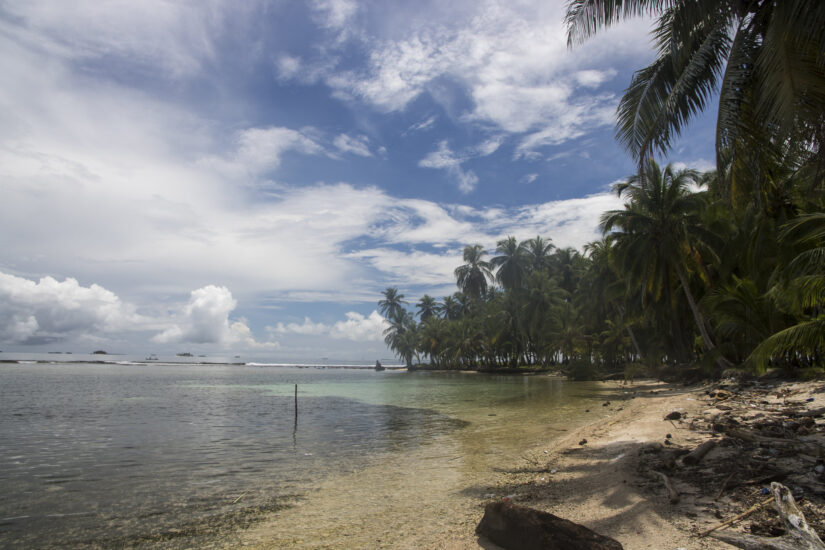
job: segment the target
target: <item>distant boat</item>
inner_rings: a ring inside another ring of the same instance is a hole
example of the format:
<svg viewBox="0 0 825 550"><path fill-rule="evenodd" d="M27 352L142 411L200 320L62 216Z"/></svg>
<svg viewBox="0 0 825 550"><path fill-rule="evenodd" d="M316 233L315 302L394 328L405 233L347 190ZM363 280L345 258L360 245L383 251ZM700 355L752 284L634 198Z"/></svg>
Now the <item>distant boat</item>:
<svg viewBox="0 0 825 550"><path fill-rule="evenodd" d="M157 361L158 359L158 358L155 354L151 354L144 359L147 361Z"/></svg>
<svg viewBox="0 0 825 550"><path fill-rule="evenodd" d="M179 357L193 357L193 354L189 352L184 352L182 353L177 353L176 355Z"/></svg>
<svg viewBox="0 0 825 550"><path fill-rule="evenodd" d="M385 367L384 368L378 359L375 364L374 370L379 372L382 371L386 370Z"/></svg>

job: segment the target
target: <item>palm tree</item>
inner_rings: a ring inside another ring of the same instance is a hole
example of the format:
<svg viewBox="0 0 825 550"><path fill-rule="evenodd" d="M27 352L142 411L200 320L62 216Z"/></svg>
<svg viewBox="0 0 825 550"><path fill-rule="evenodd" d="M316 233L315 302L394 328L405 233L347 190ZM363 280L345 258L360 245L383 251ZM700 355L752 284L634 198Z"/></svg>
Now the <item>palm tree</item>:
<svg viewBox="0 0 825 550"><path fill-rule="evenodd" d="M486 254L481 244L465 246L463 253L464 265L457 267L454 273L457 279L457 284L463 293L475 299L479 299L486 293L487 287L487 280L493 278L490 268L490 264L482 259Z"/></svg>
<svg viewBox="0 0 825 550"><path fill-rule="evenodd" d="M692 117L706 108L710 99L719 91L717 127L717 164L725 153L753 150L755 145L764 152L788 140L806 144L812 160L818 158L825 138L822 123L825 118L825 50L822 30L825 26L825 3L820 0L569 0L566 18L569 46L584 41L602 28L634 16L645 15L659 18L653 33L659 55L651 65L636 72L618 107L617 137L639 162L640 168L656 150L664 154Z"/></svg>
<svg viewBox="0 0 825 550"><path fill-rule="evenodd" d="M425 322L436 315L439 306L435 299L425 293L416 306L418 310L419 316L422 322Z"/></svg>
<svg viewBox="0 0 825 550"><path fill-rule="evenodd" d="M395 287L389 287L382 292L384 299L378 302L380 313L391 322L401 319L404 311L403 305L405 305L409 302L404 301L404 295L399 293L398 289Z"/></svg>
<svg viewBox="0 0 825 550"><path fill-rule="evenodd" d="M528 258L526 254L526 247L525 243L518 243L514 236L510 236L505 239L498 241L496 251L500 254L492 258L490 265L497 270L495 278L505 290L512 290L522 288L526 274Z"/></svg>
<svg viewBox="0 0 825 550"><path fill-rule="evenodd" d="M531 270L536 271L541 271L547 269L550 264L550 256L554 248L551 239L544 240L540 235L526 242L526 252Z"/></svg>
<svg viewBox="0 0 825 550"><path fill-rule="evenodd" d="M409 368L412 364L412 358L419 347L418 342L418 333L416 324L411 314L404 309L400 309L398 316L390 319L390 324L384 331L384 341L389 348L403 359Z"/></svg>
<svg viewBox="0 0 825 550"><path fill-rule="evenodd" d="M795 249L795 254L784 269L784 291L780 288L774 293L785 298L799 318L799 322L768 337L751 354L750 361L755 362L758 368L764 367L770 358L784 354L797 361L803 353L820 362L825 351L825 213L818 212L801 216L784 226L780 240L786 247Z"/></svg>
<svg viewBox="0 0 825 550"><path fill-rule="evenodd" d="M456 320L460 318L462 314L462 304L457 300L455 296L445 296L443 301L439 309L443 314L443 317L448 320Z"/></svg>
<svg viewBox="0 0 825 550"><path fill-rule="evenodd" d="M676 171L670 164L661 171L655 161L650 160L644 174L638 174L616 187L619 195L629 195L629 200L623 210L607 211L601 218L602 230L614 239L621 272L656 298L664 291L669 292L671 274L675 274L684 293L707 352L714 355L715 346L692 292L688 278L686 264L706 236L701 226L698 213L702 198L686 189L689 183L698 181L699 174L691 170ZM724 368L731 364L720 355L716 361Z"/></svg>
<svg viewBox="0 0 825 550"><path fill-rule="evenodd" d="M578 275L577 268L581 259L580 253L572 248L568 247L563 249L557 249L550 257L550 266L553 274L558 278L560 286L572 294L577 284Z"/></svg>

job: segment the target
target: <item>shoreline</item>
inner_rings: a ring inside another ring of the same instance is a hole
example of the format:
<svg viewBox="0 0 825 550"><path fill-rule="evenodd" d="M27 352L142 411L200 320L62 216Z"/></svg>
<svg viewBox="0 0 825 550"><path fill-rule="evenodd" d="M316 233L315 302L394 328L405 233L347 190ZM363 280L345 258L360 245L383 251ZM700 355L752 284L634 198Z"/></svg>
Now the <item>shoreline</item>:
<svg viewBox="0 0 825 550"><path fill-rule="evenodd" d="M498 486L509 491L514 502L568 519L620 542L626 550L675 548L696 549L722 549L735 547L699 534L742 512L765 498L763 492L773 478L793 473L783 482L793 489L809 523L822 534L825 515L825 491L822 482L822 460L783 450L779 438L757 442L734 440L714 432L718 420L730 414L739 415L733 425L746 427L777 426L768 419L772 415L808 418L807 429L786 435L789 446L804 443L822 449L824 422L813 423L812 417L821 417L825 406L825 385L821 382L769 382L747 387L730 381L726 390L718 390L720 383L686 386L654 381L641 381L631 386L614 385L614 397L602 404L613 414L578 428L529 452L515 467L499 475ZM700 465L666 470L681 498L673 505L665 488L654 469L663 469L662 455L686 453L712 438L717 443ZM781 521L770 503L725 532L752 532L762 536L779 536ZM764 479L729 484L730 479L750 469L759 452L767 455L764 464L771 466ZM465 539L450 548L499 548L482 538L472 543ZM673 411L679 411L683 418L675 422L664 418ZM710 397L716 390L725 394L725 398Z"/></svg>
<svg viewBox="0 0 825 550"><path fill-rule="evenodd" d="M699 398L706 386L685 387L657 381L640 381L631 386L604 382L614 390L612 396L600 405L611 414L582 426L527 453L516 467L501 475L498 480L502 488L510 489L513 502L548 512L583 525L601 534L618 540L626 550L674 548L718 548L728 546L712 539L699 539L690 533L697 525L711 524L715 517L700 518L697 512L690 510L692 517L685 515L684 505L670 505L664 489L651 491L637 470L639 453L647 445L664 441L669 433L674 445L692 446L695 438L687 428L681 429L662 419L672 410L682 410L692 417L703 407ZM488 541L479 538L474 547L491 548Z"/></svg>

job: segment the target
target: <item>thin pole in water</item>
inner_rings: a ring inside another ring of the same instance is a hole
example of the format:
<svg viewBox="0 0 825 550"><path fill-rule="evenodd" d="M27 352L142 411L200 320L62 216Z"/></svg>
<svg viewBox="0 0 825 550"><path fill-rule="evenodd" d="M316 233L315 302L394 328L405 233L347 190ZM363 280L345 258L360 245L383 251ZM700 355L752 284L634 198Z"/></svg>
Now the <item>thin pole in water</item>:
<svg viewBox="0 0 825 550"><path fill-rule="evenodd" d="M298 386L299 385L295 384L295 413L294 417L293 438L293 447L295 448L297 445L297 441L296 437L297 435L298 413Z"/></svg>

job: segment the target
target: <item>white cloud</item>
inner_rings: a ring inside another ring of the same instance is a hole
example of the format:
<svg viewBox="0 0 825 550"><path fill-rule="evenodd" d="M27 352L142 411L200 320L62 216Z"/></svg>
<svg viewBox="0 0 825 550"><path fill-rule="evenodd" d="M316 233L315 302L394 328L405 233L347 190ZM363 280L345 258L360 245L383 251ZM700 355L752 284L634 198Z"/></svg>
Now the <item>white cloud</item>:
<svg viewBox="0 0 825 550"><path fill-rule="evenodd" d="M410 126L403 134L404 135L410 133L426 131L432 128L437 120L437 116L433 115L421 121Z"/></svg>
<svg viewBox="0 0 825 550"><path fill-rule="evenodd" d="M275 62L279 77L286 80L296 78L302 73L302 63L299 57L284 54L279 56Z"/></svg>
<svg viewBox="0 0 825 550"><path fill-rule="evenodd" d="M597 70L584 70L576 72L574 76L579 85L590 88L595 88L597 87L606 81L615 77L617 73L613 68L605 71Z"/></svg>
<svg viewBox="0 0 825 550"><path fill-rule="evenodd" d="M51 277L43 277L37 282L0 272L0 341L8 343L42 344L103 333L114 333L132 326L145 324L146 320L136 314L133 306L124 303L112 292L96 284L86 287L81 286L76 279L68 278L61 282Z"/></svg>
<svg viewBox="0 0 825 550"><path fill-rule="evenodd" d="M289 150L308 155L323 154L324 148L308 135L316 132L310 128L299 131L283 127L268 127L266 128L249 128L237 133L234 140L232 153L221 156L212 156L204 158L200 162L204 167L219 171L227 177L235 178L242 177L249 179L277 168L280 164L282 155Z"/></svg>
<svg viewBox="0 0 825 550"><path fill-rule="evenodd" d="M199 71L203 63L214 56L213 39L221 34L224 17L238 8L233 3L230 8L220 1L210 0L208 9L204 10L201 2L169 2L162 0L146 0L142 2L81 0L72 2L41 0L41 1L4 3L3 10L17 20L18 24L12 31L16 33L18 39L70 59L91 60L106 57L116 57L121 62L137 65L143 70L155 71L160 68L172 75L188 75Z"/></svg>
<svg viewBox="0 0 825 550"><path fill-rule="evenodd" d="M285 324L280 321L275 327L267 327L267 331L272 333L281 334L319 335L329 332L329 327L322 323L314 323L309 317L305 317L303 323L299 324L294 322Z"/></svg>
<svg viewBox="0 0 825 550"><path fill-rule="evenodd" d="M496 127L509 133L530 133L532 138L523 142L520 156L527 156L538 148L576 138L596 127L613 124L616 101L612 94L598 93L598 88L617 74L614 69L596 67L593 63L616 63L630 60L638 63L649 56L648 22L644 20L631 21L607 30L572 51L568 50L562 21L566 3L560 0L536 3L490 1L464 4L462 16L442 19L439 24L415 24L415 13L404 13L411 23L392 36L362 34L363 44L369 48L368 67L362 70L328 70L325 80L341 98L365 102L382 111L400 111L420 95L429 91L437 101L440 78L460 84L474 104L462 119Z"/></svg>
<svg viewBox="0 0 825 550"><path fill-rule="evenodd" d="M344 28L358 10L358 4L353 0L315 0L311 3L320 17L319 18L323 25L329 28L338 29Z"/></svg>
<svg viewBox="0 0 825 550"><path fill-rule="evenodd" d="M383 340L383 332L388 326L387 322L375 309L369 316L365 316L356 312L350 312L346 313L346 320L337 322L332 327L330 331L330 336L337 339L345 339L358 342L379 341Z"/></svg>
<svg viewBox="0 0 825 550"><path fill-rule="evenodd" d="M383 341L383 332L388 325L386 320L375 310L367 316L353 311L345 313L346 319L330 325L313 322L309 317L305 317L302 323L279 323L275 326L267 327L267 332L284 335L316 336L328 335L335 339L342 339L361 342L378 341Z"/></svg>
<svg viewBox="0 0 825 550"><path fill-rule="evenodd" d="M538 177L538 173L531 173L523 176L520 180L520 182L526 184L530 184L534 182Z"/></svg>
<svg viewBox="0 0 825 550"><path fill-rule="evenodd" d="M499 148L502 142L501 138L491 138L473 147L469 147L460 153L453 152L445 139L439 142L437 150L431 152L418 162L420 167L446 170L458 185L459 190L465 194L473 191L479 180L477 176L473 171L462 168L462 164L473 158L492 155Z"/></svg>
<svg viewBox="0 0 825 550"><path fill-rule="evenodd" d="M248 326L241 320L230 322L229 315L235 308L237 303L228 288L210 285L191 291L189 302L183 309L177 322L153 338L154 342L165 344L172 343L215 344L227 347L240 345L250 347L278 347L277 342L256 342Z"/></svg>
<svg viewBox="0 0 825 550"><path fill-rule="evenodd" d="M368 157L373 156L368 145L369 141L368 137L363 135L354 137L346 134L340 134L334 138L333 143L338 150L344 153L351 153L359 156Z"/></svg>

